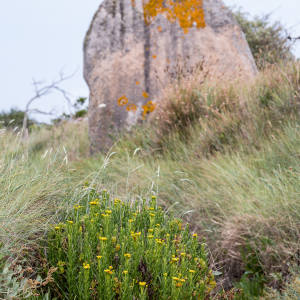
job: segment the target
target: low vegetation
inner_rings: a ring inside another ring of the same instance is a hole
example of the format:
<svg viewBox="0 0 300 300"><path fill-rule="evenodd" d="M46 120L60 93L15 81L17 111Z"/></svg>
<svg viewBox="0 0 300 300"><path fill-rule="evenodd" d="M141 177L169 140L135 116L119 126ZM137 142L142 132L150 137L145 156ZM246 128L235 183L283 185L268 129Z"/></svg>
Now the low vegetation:
<svg viewBox="0 0 300 300"><path fill-rule="evenodd" d="M205 298L216 285L212 271L208 269L207 256L204 243L199 247L196 233L192 235L189 231L189 224L184 229L180 219L174 219L171 214L168 218L161 208L157 206L156 197L152 195L149 200L144 199L132 203L124 202L118 199L110 200L110 195L104 190L100 195L91 187L85 186L84 195L80 204L76 204L69 214L67 222L54 225L47 238L48 260L50 264L58 269L54 274L55 281L59 290L58 294L65 299L125 299L130 300L134 298L143 299L192 299Z"/></svg>
<svg viewBox="0 0 300 300"><path fill-rule="evenodd" d="M285 60L290 60L294 58L292 53L293 43L288 37L289 35L284 25L279 21L271 22L270 18L271 14L260 16L254 16L254 18L250 18L249 14L245 12L240 8L233 10L234 15L245 35L245 37L248 43L257 65L260 69L267 64L271 64Z"/></svg>

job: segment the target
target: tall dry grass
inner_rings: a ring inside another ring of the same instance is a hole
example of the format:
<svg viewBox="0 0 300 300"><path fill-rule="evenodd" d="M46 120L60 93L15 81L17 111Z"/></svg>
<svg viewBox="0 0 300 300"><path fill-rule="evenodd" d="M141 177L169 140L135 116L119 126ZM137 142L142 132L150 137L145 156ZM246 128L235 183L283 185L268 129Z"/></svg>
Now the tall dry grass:
<svg viewBox="0 0 300 300"><path fill-rule="evenodd" d="M21 247L33 244L48 229L50 224L60 218L60 214L70 201L77 183L77 179L68 163L68 159L64 151L54 150L50 149L41 156L32 155L26 151L26 147L21 138L21 134L17 134L10 131L2 130L0 138L0 236L0 241L4 244L3 251L15 251Z"/></svg>

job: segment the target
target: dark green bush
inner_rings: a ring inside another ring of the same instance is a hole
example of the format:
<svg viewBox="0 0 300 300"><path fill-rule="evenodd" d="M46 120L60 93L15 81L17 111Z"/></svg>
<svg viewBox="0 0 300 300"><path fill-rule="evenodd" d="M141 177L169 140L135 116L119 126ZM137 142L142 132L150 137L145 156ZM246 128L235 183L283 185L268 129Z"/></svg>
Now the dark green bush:
<svg viewBox="0 0 300 300"><path fill-rule="evenodd" d="M249 18L249 13L243 12L240 7L239 9L233 12L241 28L245 35L247 41L254 57L258 67L261 67L265 65L265 62L270 63L277 62L281 60L292 59L293 55L291 51L293 43L287 38L288 36L286 30L279 20L271 24L270 14L262 16L256 16L252 19Z"/></svg>
<svg viewBox="0 0 300 300"><path fill-rule="evenodd" d="M4 111L0 112L0 128L7 127L13 119L13 127L19 126L17 127L21 128L23 125L24 113L25 112L16 108L12 108L10 111L6 112ZM29 117L27 125L29 126L34 124L35 123L34 119L30 119Z"/></svg>

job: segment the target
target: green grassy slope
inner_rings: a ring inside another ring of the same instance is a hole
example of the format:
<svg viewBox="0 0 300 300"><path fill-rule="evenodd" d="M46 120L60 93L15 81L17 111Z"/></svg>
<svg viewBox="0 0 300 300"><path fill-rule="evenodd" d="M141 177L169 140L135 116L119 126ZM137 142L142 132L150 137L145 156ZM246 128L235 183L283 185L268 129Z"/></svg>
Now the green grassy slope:
<svg viewBox="0 0 300 300"><path fill-rule="evenodd" d="M67 191L64 185L71 177L94 179L100 188L108 188L114 197L126 197L130 199L138 199L153 190L166 210L170 208L191 224L192 228L205 238L211 252L211 266L222 270L223 285L228 287L245 273L259 285L266 282L274 286L287 275L288 263L296 260L299 247L300 210L299 205L300 144L299 121L300 82L299 63L291 63L284 65L272 65L261 71L254 83L235 82L213 82L203 78L201 74L184 77L166 89L155 112L145 123L119 135L106 168L99 173L105 158L102 154L89 158L87 123L65 123L49 128L33 128L27 145L20 144L19 154L26 153L37 163L43 154L48 158L50 149L64 146L72 165L65 170L53 168L50 189L51 199L60 199L60 190L55 191L55 185L61 182L63 191ZM13 192L1 196L0 201L7 201ZM36 184L23 188L36 190ZM40 172L35 163L30 169ZM40 164L42 175L47 165ZM3 190L8 177L3 177ZM48 176L42 176L45 184ZM63 180L56 174L62 174ZM47 194L49 190L41 188ZM77 186L72 183L69 187ZM66 198L67 192L62 193Z"/></svg>

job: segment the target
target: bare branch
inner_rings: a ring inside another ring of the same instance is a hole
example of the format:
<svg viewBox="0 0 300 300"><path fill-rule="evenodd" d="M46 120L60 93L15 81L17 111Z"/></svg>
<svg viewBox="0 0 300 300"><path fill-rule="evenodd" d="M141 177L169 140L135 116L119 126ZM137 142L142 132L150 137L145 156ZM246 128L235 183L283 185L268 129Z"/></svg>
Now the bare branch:
<svg viewBox="0 0 300 300"><path fill-rule="evenodd" d="M37 113L47 115L54 115L54 110L53 110L49 112L44 112L40 110L36 109L35 109L31 112L33 113Z"/></svg>
<svg viewBox="0 0 300 300"><path fill-rule="evenodd" d="M31 99L27 102L24 115L23 128L23 138L25 139L27 136L26 132L28 115L29 115L30 111L29 110L29 106L37 99L47 95L51 93L56 90L57 91L61 93L62 93L63 97L67 100L70 112L70 114L72 114L71 105L71 100L69 96L73 96L71 94L67 92L59 86L62 82L72 78L78 70L78 67L71 75L67 76L64 75L63 68L59 73L59 79L55 80L53 80L51 84L40 87L41 85L45 84L45 81L36 81L34 77L33 79L33 83L35 94ZM53 110L50 112L44 112L37 109L33 109L35 110L31 110L32 112L39 113L47 115L53 115Z"/></svg>
<svg viewBox="0 0 300 300"><path fill-rule="evenodd" d="M291 42L292 41L300 40L300 35L299 37L295 37L287 36L287 40L288 38Z"/></svg>

